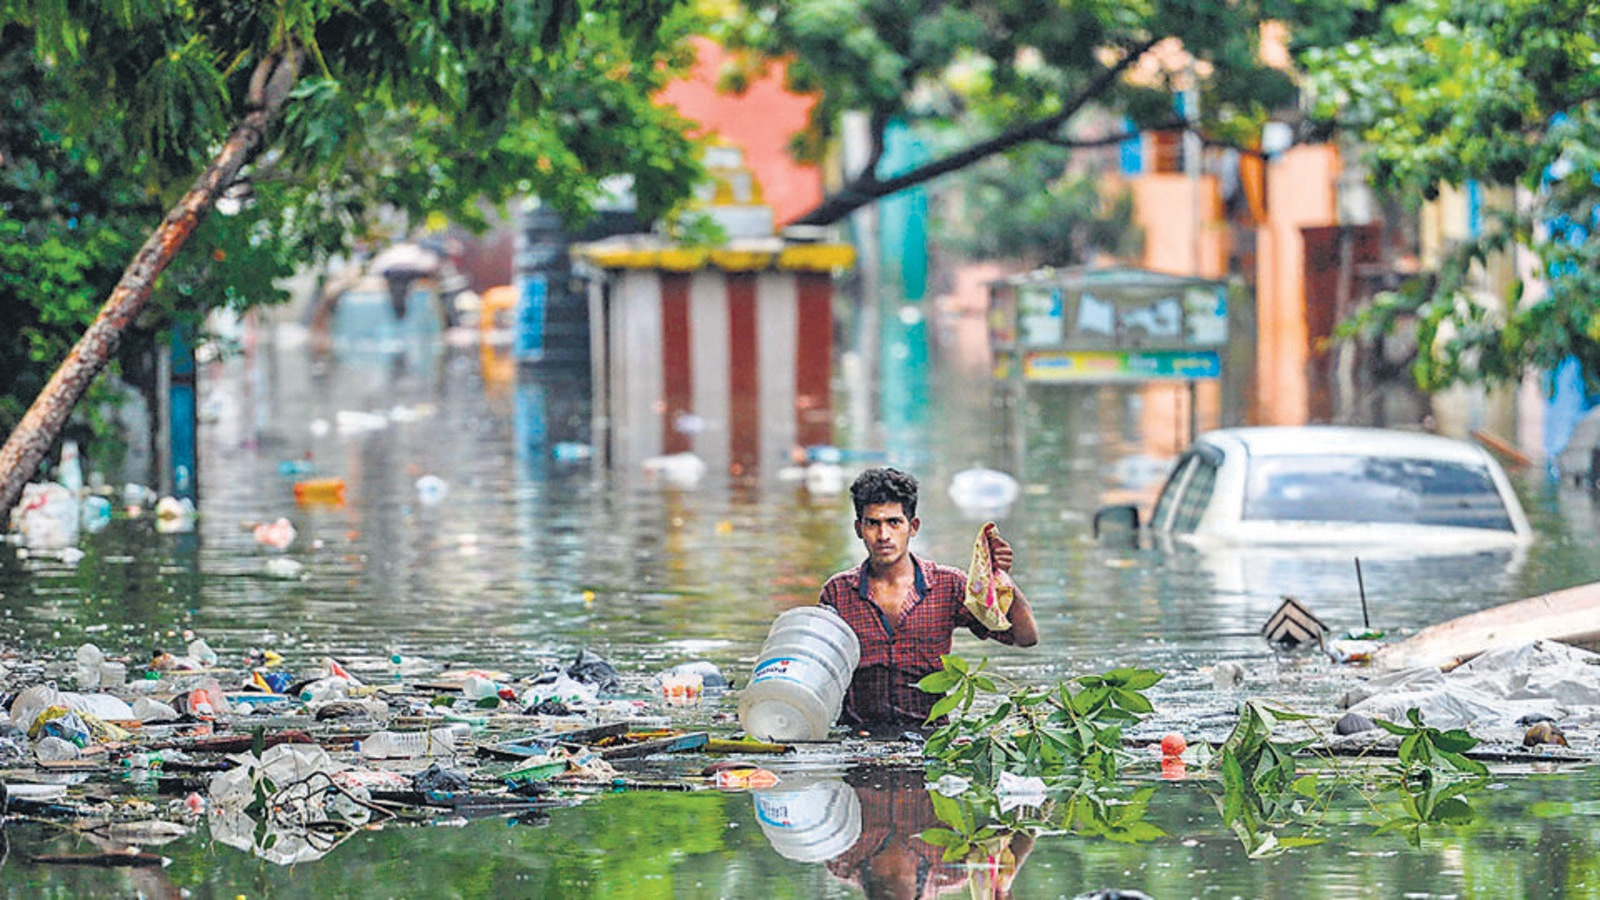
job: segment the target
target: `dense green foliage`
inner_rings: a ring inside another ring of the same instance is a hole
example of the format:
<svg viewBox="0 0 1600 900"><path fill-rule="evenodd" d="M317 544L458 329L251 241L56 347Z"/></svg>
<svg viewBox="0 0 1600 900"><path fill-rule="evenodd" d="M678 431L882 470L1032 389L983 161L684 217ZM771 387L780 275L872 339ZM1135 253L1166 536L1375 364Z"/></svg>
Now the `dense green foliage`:
<svg viewBox="0 0 1600 900"><path fill-rule="evenodd" d="M1069 771L1085 770L1104 780L1114 776L1122 760L1122 724L1136 722L1153 708L1142 692L1162 680L1161 673L1126 666L1098 675L1087 675L1045 690L1022 685L1003 693L983 670L987 661L974 667L957 655L942 656L943 668L923 678L918 685L923 691L943 695L930 712L930 722L960 711L928 738L924 753L940 763L938 767L970 772L983 782L992 784L1001 772L1055 777ZM973 706L980 694L1003 694L992 708L973 714Z"/></svg>
<svg viewBox="0 0 1600 900"><path fill-rule="evenodd" d="M817 159L832 146L847 111L862 112L869 124L867 166L807 219L830 222L871 200L1031 143L1052 142L1067 148L1145 127L1174 127L1182 123L1176 95L1197 80L1204 130L1218 141L1253 142L1270 113L1294 104L1297 94L1291 75L1263 64L1259 53L1260 23L1266 19L1310 17L1319 21L1315 35L1344 35L1355 19L1347 14L1326 16L1321 3L1217 3L1200 0L1144 0L1132 3L1060 2L1053 0L968 0L956 3L906 3L895 0L769 2L751 0L747 15L726 22L721 38L731 46L750 50L743 65L726 74L728 83L738 88L762 60L778 56L789 61L788 76L794 88L821 92L811 131L801 137L800 154ZM910 172L876 172L888 124L898 119L950 133L949 151ZM1172 65L1181 55L1151 51L1168 39L1181 44L1197 62ZM1025 180L1028 165L1010 173ZM1093 107L1094 117L1078 116Z"/></svg>
<svg viewBox="0 0 1600 900"><path fill-rule="evenodd" d="M248 97L261 63L277 55L305 54L279 127L218 205L163 275L139 326L150 337L181 315L196 321L209 309L226 305L241 308L283 299L273 280L330 255L444 221L481 226L488 206L532 194L580 217L611 176L629 176L642 213L658 214L686 197L698 173L695 150L676 114L653 103L652 95L686 60L682 38L696 23L675 0L421 3L374 0L176 3L144 0L108 4L7 0L0 9L0 276L0 434L9 430L116 282L136 249L250 109Z"/></svg>
<svg viewBox="0 0 1600 900"><path fill-rule="evenodd" d="M1422 352L1414 367L1417 380L1426 389L1458 382L1514 381L1529 369L1550 369L1575 356L1592 386L1600 382L1600 233L1595 227L1600 178L1600 8L1580 0L1513 0L1488 4L1453 0L1412 0L1383 6L1372 34L1358 41L1303 52L1318 117L1361 136L1378 186L1406 197L1434 197L1442 185L1515 186L1527 201L1486 217L1481 235L1455 248L1438 270L1381 299L1357 326L1388 330L1398 318L1416 317ZM1519 283L1507 298L1472 297L1479 265L1494 254L1515 248L1532 251L1543 286L1536 299Z"/></svg>

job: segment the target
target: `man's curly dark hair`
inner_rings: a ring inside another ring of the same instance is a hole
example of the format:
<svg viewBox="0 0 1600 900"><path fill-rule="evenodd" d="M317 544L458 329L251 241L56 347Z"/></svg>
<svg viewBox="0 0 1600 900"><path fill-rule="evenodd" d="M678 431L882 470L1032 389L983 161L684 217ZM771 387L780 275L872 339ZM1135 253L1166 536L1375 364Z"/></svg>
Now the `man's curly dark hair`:
<svg viewBox="0 0 1600 900"><path fill-rule="evenodd" d="M892 467L883 467L865 470L853 482L850 489L857 519L861 518L866 506L874 504L900 503L908 520L915 517L918 499L918 483L915 477Z"/></svg>

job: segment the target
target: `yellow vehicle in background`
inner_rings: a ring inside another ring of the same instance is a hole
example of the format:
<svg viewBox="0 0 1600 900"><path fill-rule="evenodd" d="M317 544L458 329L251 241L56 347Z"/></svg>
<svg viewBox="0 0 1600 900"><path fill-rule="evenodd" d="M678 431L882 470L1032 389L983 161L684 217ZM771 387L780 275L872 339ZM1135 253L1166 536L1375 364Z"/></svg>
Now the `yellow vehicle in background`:
<svg viewBox="0 0 1600 900"><path fill-rule="evenodd" d="M492 385L508 385L515 379L516 361L512 351L515 319L516 291L511 285L500 285L486 290L479 300L480 361L485 382Z"/></svg>

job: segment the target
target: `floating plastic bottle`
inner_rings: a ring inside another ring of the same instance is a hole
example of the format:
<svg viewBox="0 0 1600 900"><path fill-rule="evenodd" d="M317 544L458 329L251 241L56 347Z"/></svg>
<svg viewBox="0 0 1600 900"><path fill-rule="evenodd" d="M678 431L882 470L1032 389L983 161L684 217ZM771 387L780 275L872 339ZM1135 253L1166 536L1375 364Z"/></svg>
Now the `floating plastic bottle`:
<svg viewBox="0 0 1600 900"><path fill-rule="evenodd" d="M409 732L380 731L371 734L358 743L358 751L364 759L407 759L454 755L460 731L452 727L439 727L427 731Z"/></svg>
<svg viewBox="0 0 1600 900"><path fill-rule="evenodd" d="M107 498L96 495L91 495L84 498L80 506L80 527L81 531L93 534L103 530L109 523L111 519L111 503Z"/></svg>
<svg viewBox="0 0 1600 900"><path fill-rule="evenodd" d="M75 651L76 673L76 680L80 690L93 691L100 687L102 675L101 669L104 659L102 651L93 643L85 643Z"/></svg>
<svg viewBox="0 0 1600 900"><path fill-rule="evenodd" d="M65 440L62 445L58 474L58 481L75 495L81 492L84 486L84 478L78 444L73 440Z"/></svg>
<svg viewBox="0 0 1600 900"><path fill-rule="evenodd" d="M854 632L844 620L827 607L811 606L791 609L777 617L762 648L748 686L739 695L739 720L749 736L766 741L823 741L839 712L859 658L859 642Z"/></svg>

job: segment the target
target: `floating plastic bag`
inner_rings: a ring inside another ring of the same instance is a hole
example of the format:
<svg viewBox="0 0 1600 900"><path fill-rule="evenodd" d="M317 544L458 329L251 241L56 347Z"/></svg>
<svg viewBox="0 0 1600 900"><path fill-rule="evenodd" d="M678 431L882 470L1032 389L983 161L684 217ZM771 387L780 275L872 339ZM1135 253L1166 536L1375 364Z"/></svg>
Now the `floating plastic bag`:
<svg viewBox="0 0 1600 900"><path fill-rule="evenodd" d="M445 768L434 762L425 770L412 776L412 785L415 790L426 793L450 793L470 790L470 783L468 777L458 770Z"/></svg>
<svg viewBox="0 0 1600 900"><path fill-rule="evenodd" d="M30 686L19 693L12 703L10 714L13 725L24 731L30 730L41 712L51 707L58 706L80 712L87 712L102 720L123 721L135 718L131 707L124 701L111 695L102 693L88 694L60 691L52 681L44 684Z"/></svg>
<svg viewBox="0 0 1600 900"><path fill-rule="evenodd" d="M616 670L608 661L586 649L581 649L574 662L566 668L565 674L573 680L593 687L595 692L602 694L614 694L620 690L620 679Z"/></svg>
<svg viewBox="0 0 1600 900"><path fill-rule="evenodd" d="M523 694L521 700L524 707L533 707L548 699L570 706L592 704L597 698L598 691L594 686L577 681L568 676L566 672L544 672Z"/></svg>
<svg viewBox="0 0 1600 900"><path fill-rule="evenodd" d="M979 531L975 541L964 604L983 625L993 631L1007 631L1012 626L1007 615L1013 599L1013 586L1008 575L995 569L990 537L996 526L993 522L985 522Z"/></svg>
<svg viewBox="0 0 1600 900"><path fill-rule="evenodd" d="M29 737L36 739L47 736L62 738L80 746L97 743L127 740L130 736L128 731L86 711L74 710L64 706L52 706L40 712L35 719L29 731Z"/></svg>
<svg viewBox="0 0 1600 900"><path fill-rule="evenodd" d="M249 753L233 754L227 758L236 763L236 767L214 775L209 784L209 796L214 809L242 809L254 800L257 782L271 782L280 792L294 784L305 781L318 774L331 775L347 767L333 761L326 751L318 745L285 743L266 748L259 758Z"/></svg>
<svg viewBox="0 0 1600 900"><path fill-rule="evenodd" d="M90 743L89 728L78 714L62 706L52 706L40 712L29 731L30 738L55 737L81 747Z"/></svg>
<svg viewBox="0 0 1600 900"><path fill-rule="evenodd" d="M76 495L62 484L51 483L31 483L24 486L21 500L11 513L11 528L21 534L24 545L33 550L63 549L77 543L80 527L80 515Z"/></svg>
<svg viewBox="0 0 1600 900"><path fill-rule="evenodd" d="M228 758L239 765L212 778L209 784L208 825L213 840L248 851L274 864L286 865L318 859L338 844L339 838L329 838L319 824L336 820L359 827L371 813L334 787L336 776L347 768L331 759L325 750L315 744L280 744L266 749L259 758L249 753L232 755ZM269 794L264 820L258 821L247 812L259 789ZM360 786L344 786L344 790L366 802L369 793Z"/></svg>

